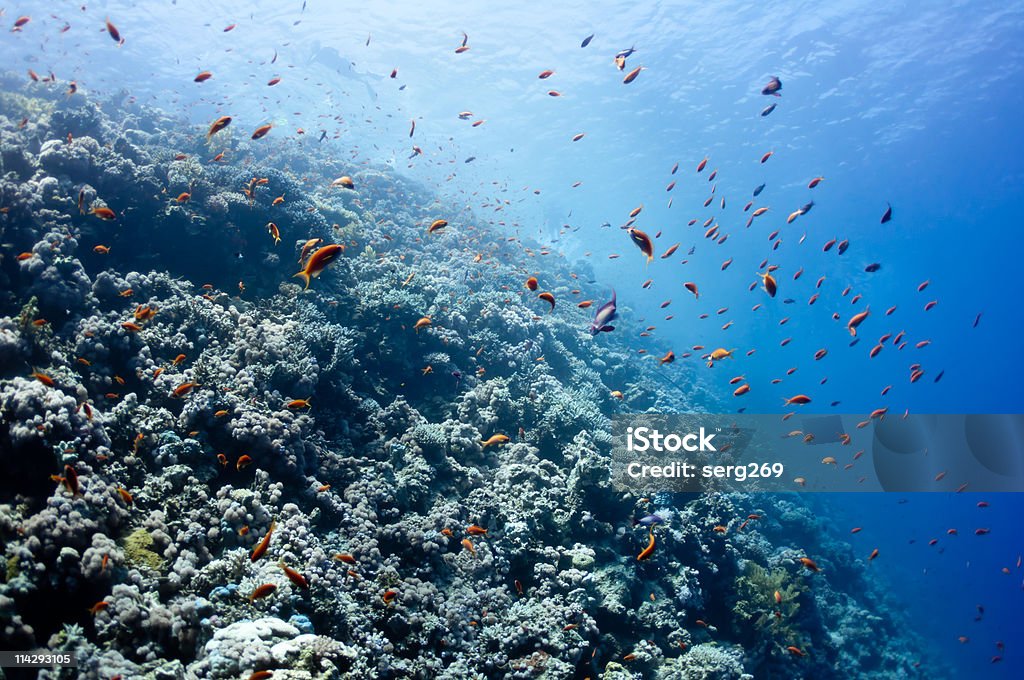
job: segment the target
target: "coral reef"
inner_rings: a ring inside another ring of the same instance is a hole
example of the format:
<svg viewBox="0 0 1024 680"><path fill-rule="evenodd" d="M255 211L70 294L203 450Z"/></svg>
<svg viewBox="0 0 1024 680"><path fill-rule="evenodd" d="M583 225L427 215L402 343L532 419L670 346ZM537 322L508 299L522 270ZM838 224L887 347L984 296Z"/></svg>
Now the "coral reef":
<svg viewBox="0 0 1024 680"><path fill-rule="evenodd" d="M715 404L695 373L641 359L616 333L588 334L589 314L567 303L548 315L522 287L522 272L511 264L524 246L485 229L422 238L440 203L429 191L384 168L345 166L356 192L331 188L328 160L281 147L273 164L255 152L243 163L205 163L199 133L138 105L122 109L53 93L1 98L0 241L11 244L0 263L0 534L4 555L0 594L0 643L78 652L80 677L233 678L268 669L290 678L365 677L731 678L758 677L924 677L908 660L917 642L892 614L877 611L878 588L850 569L839 545L819 549L822 574L806 574L796 559L822 532L799 500L722 496L634 499L613 491L608 478L611 414L709 409ZM346 245L345 253L307 291L293 276L307 238ZM598 299L607 292L590 284L586 265L550 257L546 265L552 282L578 275L584 295ZM655 511L665 518L651 559L636 559L647 537L629 519ZM292 163L314 178L310 183L279 169ZM756 511L763 518L741 532L736 520ZM282 233L279 245L260 226L272 220ZM116 212L111 221L87 213L101 206ZM552 288L559 301L575 298L568 286ZM45 669L40 677L72 677Z"/></svg>

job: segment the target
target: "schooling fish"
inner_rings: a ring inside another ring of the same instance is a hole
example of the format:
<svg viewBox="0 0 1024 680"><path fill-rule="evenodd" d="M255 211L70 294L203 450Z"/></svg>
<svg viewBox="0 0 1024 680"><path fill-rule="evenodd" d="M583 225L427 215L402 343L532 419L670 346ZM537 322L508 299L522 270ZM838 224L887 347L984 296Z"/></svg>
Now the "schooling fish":
<svg viewBox="0 0 1024 680"><path fill-rule="evenodd" d="M766 186L763 182L753 190L753 197L755 197L759 196L765 187Z"/></svg>
<svg viewBox="0 0 1024 680"><path fill-rule="evenodd" d="M632 55L636 51L635 46L631 46L629 49L618 52L615 56L615 60L621 59L625 59Z"/></svg>
<svg viewBox="0 0 1024 680"><path fill-rule="evenodd" d="M772 103L772 104L763 109L760 114L763 117L770 115L775 109L777 105L776 103Z"/></svg>
<svg viewBox="0 0 1024 680"><path fill-rule="evenodd" d="M597 311L589 329L592 336L596 336L599 332L609 332L614 330L614 326L608 324L615 319L617 314L616 295L613 288L611 300L600 307Z"/></svg>
<svg viewBox="0 0 1024 680"><path fill-rule="evenodd" d="M582 42L580 46L582 48L586 48L591 42L594 37L596 37L592 33L591 35L585 38Z"/></svg>

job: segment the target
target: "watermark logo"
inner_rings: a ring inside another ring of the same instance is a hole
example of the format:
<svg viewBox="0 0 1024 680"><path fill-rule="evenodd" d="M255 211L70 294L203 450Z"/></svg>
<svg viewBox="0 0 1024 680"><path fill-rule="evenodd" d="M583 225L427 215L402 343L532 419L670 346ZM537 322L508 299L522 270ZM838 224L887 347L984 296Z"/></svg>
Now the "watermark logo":
<svg viewBox="0 0 1024 680"><path fill-rule="evenodd" d="M680 435L674 432L664 435L658 429L644 426L636 427L629 426L626 430L626 449L631 452L677 452L681 450L687 452L717 452L712 442L717 433L707 433L705 427L700 427L698 432L691 432L684 435Z"/></svg>

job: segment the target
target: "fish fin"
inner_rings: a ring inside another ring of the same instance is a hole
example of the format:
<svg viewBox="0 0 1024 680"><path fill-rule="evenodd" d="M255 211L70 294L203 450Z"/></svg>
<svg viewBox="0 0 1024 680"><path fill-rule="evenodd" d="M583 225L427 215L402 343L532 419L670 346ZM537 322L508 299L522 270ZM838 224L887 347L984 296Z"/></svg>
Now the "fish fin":
<svg viewBox="0 0 1024 680"><path fill-rule="evenodd" d="M309 274L304 271L301 271L292 276L294 277L302 278L305 283L305 288L307 289L309 288L310 280Z"/></svg>

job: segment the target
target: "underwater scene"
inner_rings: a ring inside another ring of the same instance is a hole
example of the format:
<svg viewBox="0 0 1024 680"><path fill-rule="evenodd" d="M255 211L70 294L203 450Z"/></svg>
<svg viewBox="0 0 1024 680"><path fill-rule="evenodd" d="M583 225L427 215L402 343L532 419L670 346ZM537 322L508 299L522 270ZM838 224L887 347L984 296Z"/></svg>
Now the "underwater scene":
<svg viewBox="0 0 1024 680"><path fill-rule="evenodd" d="M0 9L0 677L117 679L544 678L685 680L1024 677L1024 423L1021 419L1020 201L1024 193L1024 2L589 2L527 3L135 0L12 1ZM663 467L634 457L638 450L670 452Z"/></svg>

